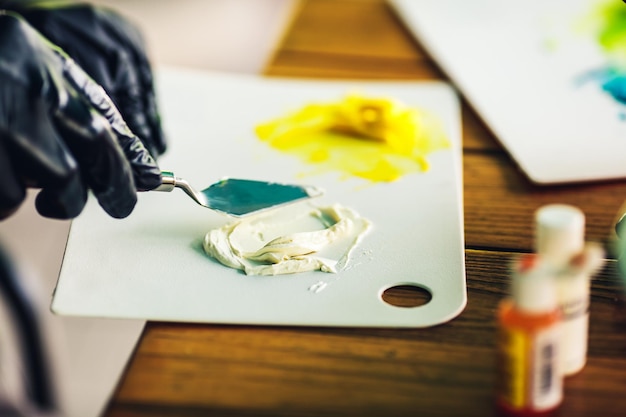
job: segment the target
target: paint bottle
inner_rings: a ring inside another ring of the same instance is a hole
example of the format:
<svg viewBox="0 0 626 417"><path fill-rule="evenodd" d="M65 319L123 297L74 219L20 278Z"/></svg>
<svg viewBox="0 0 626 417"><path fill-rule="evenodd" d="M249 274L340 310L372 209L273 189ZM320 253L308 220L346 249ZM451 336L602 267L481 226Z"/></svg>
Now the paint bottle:
<svg viewBox="0 0 626 417"><path fill-rule="evenodd" d="M539 258L533 253L521 257L513 273L511 284L511 296L500 303L498 311L499 336L498 341L498 364L497 407L500 416L549 416L559 407L563 397L562 374L559 368L559 330L560 314L558 306L555 279L549 274L550 270L539 264Z"/></svg>
<svg viewBox="0 0 626 417"><path fill-rule="evenodd" d="M542 206L535 214L536 232L535 250L545 264L554 270L554 275L558 276L557 283L558 301L562 316L561 331L561 369L565 376L572 375L580 371L584 366L586 362L588 339L589 307L589 283L591 270L583 265L571 265L577 257L583 254L585 246L584 236L585 222L585 217L582 211L573 206L560 204Z"/></svg>

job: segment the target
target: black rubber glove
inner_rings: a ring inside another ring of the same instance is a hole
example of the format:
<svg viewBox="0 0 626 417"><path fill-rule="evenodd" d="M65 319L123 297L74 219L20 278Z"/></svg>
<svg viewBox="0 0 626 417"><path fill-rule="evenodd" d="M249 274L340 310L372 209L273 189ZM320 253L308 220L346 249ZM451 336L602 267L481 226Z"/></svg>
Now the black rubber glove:
<svg viewBox="0 0 626 417"><path fill-rule="evenodd" d="M101 86L96 83L62 50L49 42L18 15L7 12L0 14L0 218L6 217L16 209L24 199L27 187L41 188L36 200L36 208L43 216L66 219L77 216L85 205L88 187L92 190L102 207L113 217L121 218L130 214L136 202L136 190L148 190L160 185L160 171L155 161L139 139L129 128Z"/></svg>
<svg viewBox="0 0 626 417"><path fill-rule="evenodd" d="M129 127L141 140L155 158L162 154L166 148L166 142L162 130L156 103L151 66L145 52L145 45L139 30L120 15L111 10L86 4L63 4L59 6L59 2L53 2L54 6L46 6L44 2L22 0L10 6L53 43L57 45L76 61L96 82L102 86L118 108Z"/></svg>

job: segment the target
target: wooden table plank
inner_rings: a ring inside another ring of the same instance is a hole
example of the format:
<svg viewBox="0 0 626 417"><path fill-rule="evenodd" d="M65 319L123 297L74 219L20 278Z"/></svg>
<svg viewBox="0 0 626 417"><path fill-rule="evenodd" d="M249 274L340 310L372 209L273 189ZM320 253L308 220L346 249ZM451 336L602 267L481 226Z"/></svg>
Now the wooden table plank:
<svg viewBox="0 0 626 417"><path fill-rule="evenodd" d="M569 204L579 207L586 215L586 234L588 240L603 243L609 252L614 238L614 223L626 196L626 182L611 182L596 184L582 184L545 187L533 185L516 167L514 161L505 155L484 153L466 153L464 155L464 188L465 230L466 246L473 248L502 248L527 252L531 250L533 245L533 219L534 211L543 205L557 203Z"/></svg>
<svg viewBox="0 0 626 417"><path fill-rule="evenodd" d="M383 2L374 0L355 0L349 1L318 0L314 1L303 1L281 46L277 50L270 64L266 69L266 74L277 76L328 78L375 79L442 79L442 74L437 67L433 65L422 49L405 30L398 30L399 24L397 18L390 7Z"/></svg>
<svg viewBox="0 0 626 417"><path fill-rule="evenodd" d="M413 39L406 31L398 30L398 20L392 8L383 2L375 0L354 0L350 1L317 0L302 2L296 17L288 31L288 35L280 46L280 51L295 51L348 57L368 56L380 58L412 60L424 58L426 54L421 47L417 47ZM394 30L389 30L390 23L394 25Z"/></svg>

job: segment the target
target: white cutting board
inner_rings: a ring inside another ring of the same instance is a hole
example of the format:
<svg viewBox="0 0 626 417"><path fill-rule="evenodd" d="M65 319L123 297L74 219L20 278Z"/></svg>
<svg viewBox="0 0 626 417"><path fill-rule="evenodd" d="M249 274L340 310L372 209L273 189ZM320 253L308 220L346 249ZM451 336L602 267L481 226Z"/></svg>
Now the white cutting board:
<svg viewBox="0 0 626 417"><path fill-rule="evenodd" d="M495 0L390 0L409 28L461 91L529 178L537 184L548 184L591 181L626 177L626 107L603 91L598 81L580 82L580 78L591 71L605 68L607 59L592 35L577 30L577 25L584 19L593 0L554 0L515 2Z"/></svg>
<svg viewBox="0 0 626 417"><path fill-rule="evenodd" d="M225 176L288 182L300 182L322 187L327 193L315 201L316 206L339 203L353 209L372 222L374 227L355 250L347 269L335 274L316 272L268 277L250 276L221 265L203 253L200 243L207 231L227 223L230 219L197 205L178 189L171 193L150 192L141 194L134 212L125 220L110 219L92 198L82 215L73 221L52 308L58 314L174 321L283 325L424 327L444 322L460 314L466 303L463 227L461 154L459 104L453 89L441 82L364 82L302 81L166 69L161 69L156 78L164 126L172 145L159 164L201 188ZM298 174L309 168L291 156L277 152L255 137L252 127L314 101L334 102L353 90L369 95L391 97L436 113L443 122L453 148L430 154L431 171L407 176L393 183L367 183L356 178L340 182L338 173L298 178ZM391 306L380 298L383 290L399 284L414 284L430 290L433 299L424 306L412 308ZM322 292L309 289L321 281L327 284Z"/></svg>

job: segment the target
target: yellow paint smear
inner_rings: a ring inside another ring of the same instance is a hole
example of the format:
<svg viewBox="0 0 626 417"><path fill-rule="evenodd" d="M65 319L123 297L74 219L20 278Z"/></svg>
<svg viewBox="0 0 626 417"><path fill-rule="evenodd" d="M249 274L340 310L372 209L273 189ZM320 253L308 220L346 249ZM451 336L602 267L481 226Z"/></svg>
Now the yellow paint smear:
<svg viewBox="0 0 626 417"><path fill-rule="evenodd" d="M428 171L427 155L435 151L451 147L441 124L435 116L425 111L407 107L401 103L387 98L370 98L352 94L337 103L310 104L291 114L259 125L255 129L257 136L277 150L299 157L302 161L315 166L317 172L338 171L345 176L355 176L375 182L387 182L396 180L409 173Z"/></svg>

